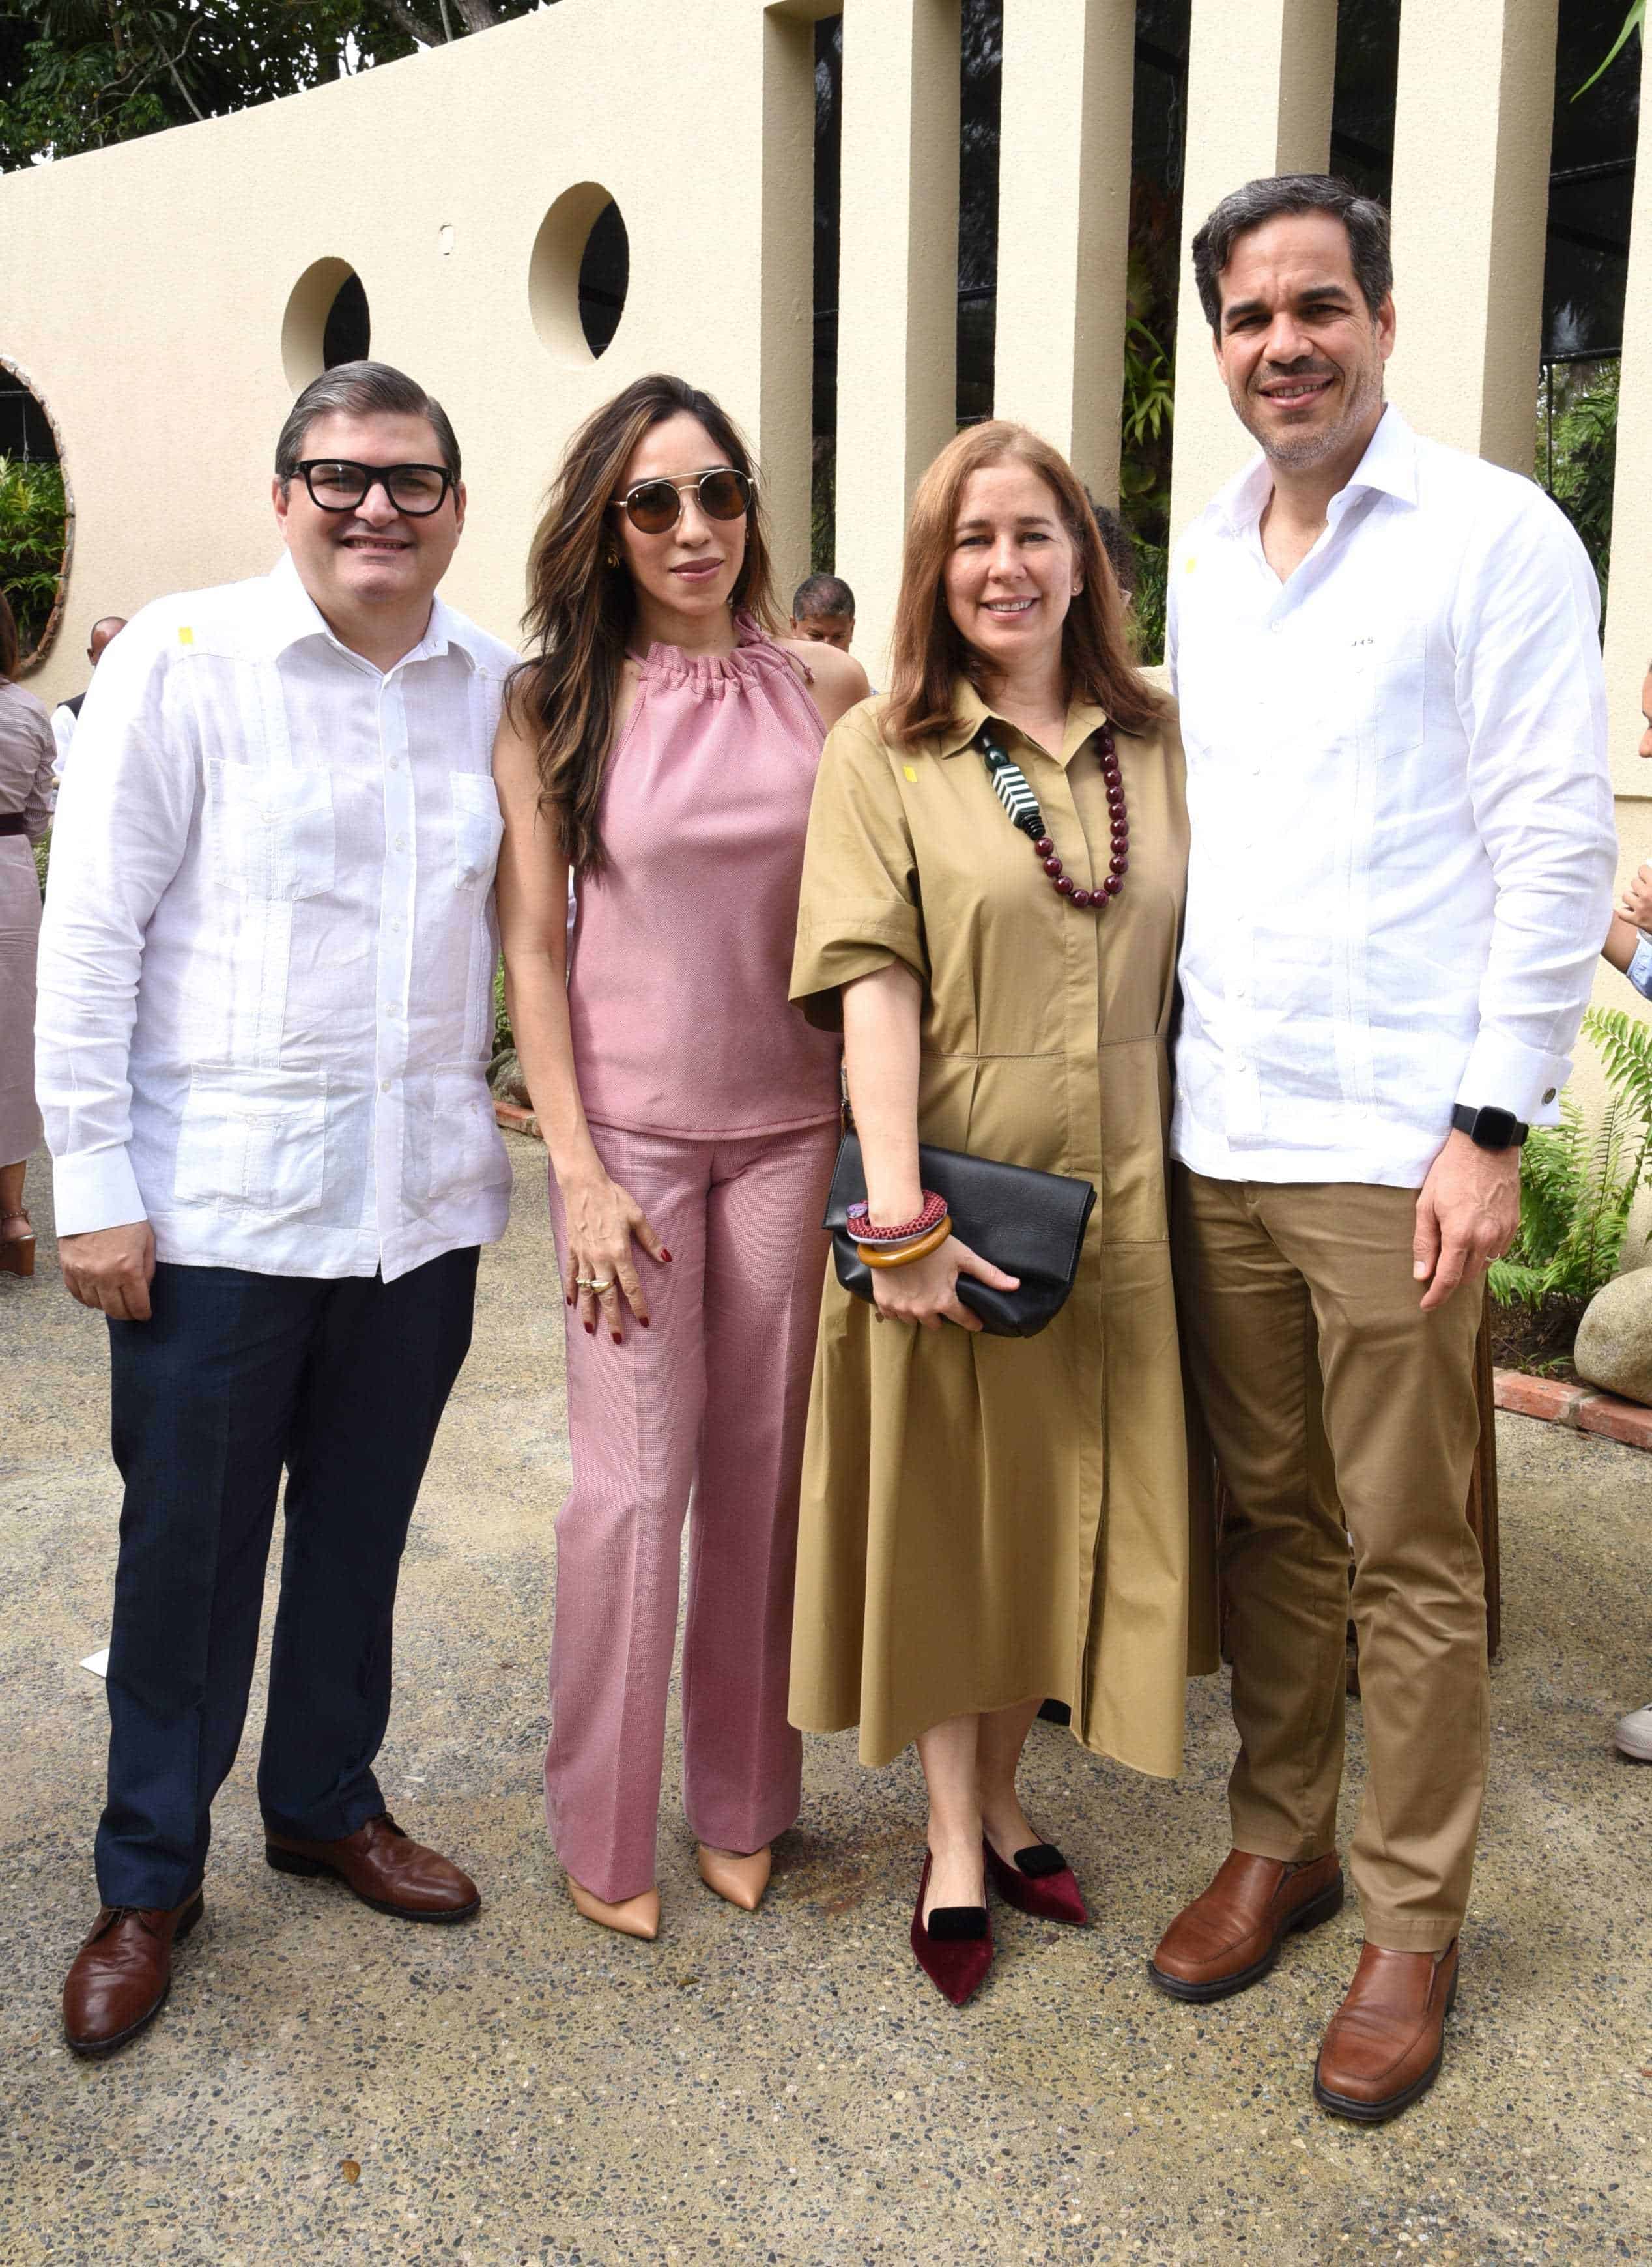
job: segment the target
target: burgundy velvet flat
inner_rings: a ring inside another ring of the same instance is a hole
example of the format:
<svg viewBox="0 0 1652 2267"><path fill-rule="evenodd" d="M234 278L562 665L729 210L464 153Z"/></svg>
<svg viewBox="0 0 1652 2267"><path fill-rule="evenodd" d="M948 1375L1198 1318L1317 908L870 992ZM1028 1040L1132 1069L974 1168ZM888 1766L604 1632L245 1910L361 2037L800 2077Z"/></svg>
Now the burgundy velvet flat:
<svg viewBox="0 0 1652 2267"><path fill-rule="evenodd" d="M1030 1916L1076 1926L1088 1926L1089 1917L1077 1881L1061 1852L1048 1844L1034 1845L1016 1852L1013 1865L1006 1862L984 1838L983 1845L988 1873L994 1887L1007 1903Z"/></svg>
<svg viewBox="0 0 1652 2267"><path fill-rule="evenodd" d="M992 1964L995 1948L986 1907L936 1907L926 1927L923 1908L933 1858L927 1850L911 1929L911 1944L920 1967L952 2005L963 2006L980 1985Z"/></svg>

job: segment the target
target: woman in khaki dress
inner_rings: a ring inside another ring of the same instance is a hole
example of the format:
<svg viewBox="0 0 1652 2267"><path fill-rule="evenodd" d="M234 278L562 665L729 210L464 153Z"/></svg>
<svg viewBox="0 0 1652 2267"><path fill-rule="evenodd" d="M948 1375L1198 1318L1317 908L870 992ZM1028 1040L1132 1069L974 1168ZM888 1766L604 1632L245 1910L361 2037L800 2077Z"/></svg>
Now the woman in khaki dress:
<svg viewBox="0 0 1652 2267"><path fill-rule="evenodd" d="M1091 1181L1098 1191L1072 1295L1051 1326L1031 1340L986 1335L955 1289L959 1273L1010 1282L955 1236L915 1260L875 1270L876 1308L828 1282L816 1360L805 1459L790 1706L794 1723L820 1732L859 1723L862 1760L881 1765L915 1738L929 1787L929 1847L912 1933L919 1963L959 2004L991 1963L986 1877L1010 1903L1057 1919L1085 1919L1077 1883L1021 1811L1015 1771L1041 1696L1063 1698L1087 1747L1164 1777L1180 1769L1186 1671L1215 1664L1204 1509L1193 1518L1166 1218L1167 1053L1187 844L1181 752L1171 711L1129 662L1119 591L1081 487L1060 455L1026 429L1000 422L969 429L942 451L918 489L907 540L889 694L850 711L828 737L811 809L791 993L814 1023L841 1025L874 1236L922 1217L919 1141ZM1019 767L1041 815L1042 846L1014 825L978 745L982 729Z"/></svg>

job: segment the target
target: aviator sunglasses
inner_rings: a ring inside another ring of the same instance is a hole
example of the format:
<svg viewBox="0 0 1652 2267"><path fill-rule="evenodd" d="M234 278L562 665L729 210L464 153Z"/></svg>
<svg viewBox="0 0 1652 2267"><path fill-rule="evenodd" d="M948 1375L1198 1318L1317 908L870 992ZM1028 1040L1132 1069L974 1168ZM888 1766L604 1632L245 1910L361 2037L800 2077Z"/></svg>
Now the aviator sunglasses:
<svg viewBox="0 0 1652 2267"><path fill-rule="evenodd" d="M710 519L724 522L737 520L748 510L753 492L752 482L743 473L727 466L712 469L682 483L662 479L642 481L614 501L610 509L623 510L638 532L656 536L674 528L683 511L683 495L692 489L703 513Z"/></svg>

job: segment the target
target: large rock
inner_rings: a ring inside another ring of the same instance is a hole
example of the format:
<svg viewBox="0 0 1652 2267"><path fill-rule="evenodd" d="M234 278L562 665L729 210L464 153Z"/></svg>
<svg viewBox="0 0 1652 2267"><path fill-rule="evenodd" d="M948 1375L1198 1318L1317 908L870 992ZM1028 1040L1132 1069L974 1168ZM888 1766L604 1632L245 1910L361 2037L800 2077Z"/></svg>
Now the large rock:
<svg viewBox="0 0 1652 2267"><path fill-rule="evenodd" d="M1578 1330L1573 1360L1581 1376L1591 1384L1652 1407L1652 1266L1621 1275L1604 1288L1589 1304Z"/></svg>
<svg viewBox="0 0 1652 2267"><path fill-rule="evenodd" d="M516 1051L507 1048L496 1056L488 1069L488 1083L495 1098L525 1108L532 1108L531 1102Z"/></svg>

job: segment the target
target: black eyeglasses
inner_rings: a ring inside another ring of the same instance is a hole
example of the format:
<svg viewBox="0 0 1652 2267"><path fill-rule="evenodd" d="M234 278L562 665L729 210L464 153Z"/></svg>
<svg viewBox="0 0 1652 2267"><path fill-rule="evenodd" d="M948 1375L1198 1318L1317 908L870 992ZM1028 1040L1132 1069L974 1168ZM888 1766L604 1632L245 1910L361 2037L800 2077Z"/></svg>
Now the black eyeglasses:
<svg viewBox="0 0 1652 2267"><path fill-rule="evenodd" d="M711 519L726 522L738 518L749 509L753 486L745 474L731 467L719 467L681 483L662 479L637 483L609 508L623 510L638 531L653 535L665 532L675 525L683 510L683 494L693 490L701 510Z"/></svg>
<svg viewBox="0 0 1652 2267"><path fill-rule="evenodd" d="M445 467L422 464L404 464L385 466L372 466L349 460L314 459L300 461L297 466L312 502L324 511L341 512L359 509L374 486L382 486L394 510L407 516L427 516L439 510L454 479Z"/></svg>

